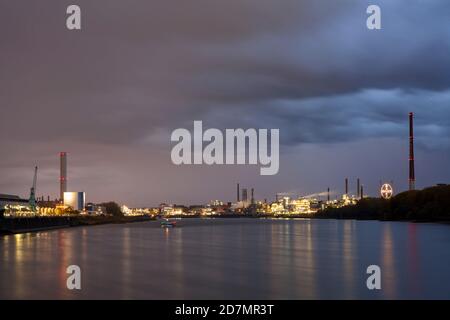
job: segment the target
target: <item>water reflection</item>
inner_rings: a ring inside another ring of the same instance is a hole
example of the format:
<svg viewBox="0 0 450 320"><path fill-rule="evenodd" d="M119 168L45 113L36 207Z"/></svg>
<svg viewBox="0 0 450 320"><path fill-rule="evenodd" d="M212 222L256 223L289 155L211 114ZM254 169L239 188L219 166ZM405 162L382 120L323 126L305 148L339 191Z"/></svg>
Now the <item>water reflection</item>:
<svg viewBox="0 0 450 320"><path fill-rule="evenodd" d="M354 276L355 270L354 265L355 259L357 255L356 251L356 247L357 243L354 238L354 232L355 220L348 220L343 222L343 230L342 234L343 238L342 243L342 251L343 273L343 280L346 285L344 286L345 294L348 298L354 298L354 292L355 282L356 278Z"/></svg>
<svg viewBox="0 0 450 320"><path fill-rule="evenodd" d="M408 226L408 259L409 277L409 281L411 285L410 288L415 295L420 294L420 276L419 263L417 239L417 224L411 223Z"/></svg>
<svg viewBox="0 0 450 320"><path fill-rule="evenodd" d="M120 259L121 267L121 286L123 287L122 296L121 298L126 299L132 299L131 291L132 287L131 285L132 273L132 265L133 261L132 249L133 248L132 241L130 237L130 228L124 227L122 230L122 236L123 242L122 240L121 255L121 261Z"/></svg>
<svg viewBox="0 0 450 320"><path fill-rule="evenodd" d="M18 266L18 268L10 271L14 271L11 275L17 285L13 288L15 296L21 296L25 294L26 283L25 274L23 266L24 260L24 238L29 235L15 235L7 237L12 237L12 248L11 252L13 257L12 262Z"/></svg>
<svg viewBox="0 0 450 320"><path fill-rule="evenodd" d="M306 253L305 257L306 271L303 275L303 281L307 290L309 299L313 299L317 298L316 293L317 295L316 283L317 285L316 274L316 270L314 250L314 242L312 226L312 221L308 220L306 224L300 224L300 226L306 226L306 228L302 228L299 233L300 235L303 231L305 235L305 245ZM299 237L296 237L296 240L299 241ZM299 243L300 246L303 243Z"/></svg>
<svg viewBox="0 0 450 320"><path fill-rule="evenodd" d="M391 223L387 223L383 228L382 247L382 264L381 268L382 272L382 287L388 299L394 299L396 296L396 284L397 278L395 270L394 251L394 247L391 227Z"/></svg>
<svg viewBox="0 0 450 320"><path fill-rule="evenodd" d="M0 237L0 299L43 299L59 298L102 299L238 299L389 298L450 298L450 273L439 272L449 265L450 226L440 225L356 221L220 219L214 220L185 219L175 229L162 229L154 222L67 229L40 233ZM368 263L380 263L382 270L382 290L374 295L364 286L367 276L365 272ZM82 267L82 290L76 292L66 289L66 267L73 263Z"/></svg>

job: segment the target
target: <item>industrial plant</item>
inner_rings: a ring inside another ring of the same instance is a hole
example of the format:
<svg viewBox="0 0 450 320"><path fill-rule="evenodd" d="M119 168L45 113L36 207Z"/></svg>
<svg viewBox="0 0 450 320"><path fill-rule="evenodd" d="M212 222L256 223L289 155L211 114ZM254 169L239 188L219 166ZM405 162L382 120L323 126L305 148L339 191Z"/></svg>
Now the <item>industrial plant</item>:
<svg viewBox="0 0 450 320"><path fill-rule="evenodd" d="M77 191L68 191L67 162L67 152L61 152L59 156L60 164L59 191L59 198L52 199L48 195L46 199L44 196L36 197L38 177L38 167L34 167L34 173L32 185L30 189L30 194L28 199L23 199L16 195L0 194L0 207L3 211L3 216L8 217L23 217L46 216L59 216L79 214L107 214L104 207L95 205L91 203L86 204L86 196L85 192Z"/></svg>
<svg viewBox="0 0 450 320"><path fill-rule="evenodd" d="M182 217L193 216L232 216L236 215L259 216L300 216L304 217L312 216L322 211L329 209L336 209L356 205L358 202L368 197L364 193L364 186L361 182L361 178L356 178L356 190L355 194L351 194L349 190L349 178L344 178L344 191L341 193L337 192L333 192L334 199L332 199L330 188L323 192L313 195L308 195L304 196L285 193L276 193L275 200L271 202L266 199L261 201L255 199L255 188L242 187L238 182L236 186L236 202L227 202L216 200L212 201L208 204L202 205L187 206L174 204L161 203L159 207L147 208L130 208L126 206L122 206L122 211L127 215L143 215L178 216ZM414 125L413 121L414 117L413 113L409 113L409 190L415 190L414 146ZM384 183L380 181L379 188L380 192L379 196L384 199L389 199L393 197L394 193L392 183Z"/></svg>
<svg viewBox="0 0 450 320"><path fill-rule="evenodd" d="M236 202L228 202L215 200L203 205L194 205L188 206L163 203L157 207L147 208L130 208L123 204L120 209L122 214L126 216L202 216L243 215L256 216L260 215L281 216L312 216L320 211L356 205L360 201L365 198L364 189L359 178L356 179L356 194L349 194L349 178L344 178L344 190L339 197L340 192L333 192L332 200L330 188L323 192L313 195L302 196L285 193L276 193L274 201L260 200L255 200L255 188L242 187L238 182L236 186ZM59 157L60 166L59 187L59 198L51 200L50 196L44 197L36 197L38 176L38 166L34 170L34 174L28 199L23 199L15 195L0 194L0 207L5 217L63 216L68 215L104 215L108 213L104 206L86 202L86 193L81 191L69 191L67 170L68 164L68 156L66 152L60 152ZM414 114L409 112L409 190L415 190L414 143ZM390 199L394 192L392 185L388 183L380 184L380 198Z"/></svg>

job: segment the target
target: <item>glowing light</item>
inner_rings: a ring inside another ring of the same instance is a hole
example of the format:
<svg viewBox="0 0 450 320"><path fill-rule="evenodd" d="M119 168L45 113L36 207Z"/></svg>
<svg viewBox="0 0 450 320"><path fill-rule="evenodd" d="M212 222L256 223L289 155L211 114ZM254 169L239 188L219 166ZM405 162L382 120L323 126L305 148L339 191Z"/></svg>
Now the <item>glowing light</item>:
<svg viewBox="0 0 450 320"><path fill-rule="evenodd" d="M383 184L380 190L381 197L386 200L392 198L393 194L393 188L390 184L386 183L384 184Z"/></svg>

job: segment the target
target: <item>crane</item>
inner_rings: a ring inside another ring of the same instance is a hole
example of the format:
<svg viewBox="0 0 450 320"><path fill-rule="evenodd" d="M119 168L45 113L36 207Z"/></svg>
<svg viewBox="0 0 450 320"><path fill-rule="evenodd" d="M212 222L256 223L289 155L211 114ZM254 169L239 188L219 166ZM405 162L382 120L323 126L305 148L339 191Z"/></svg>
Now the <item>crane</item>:
<svg viewBox="0 0 450 320"><path fill-rule="evenodd" d="M33 184L30 190L29 205L32 211L35 212L36 210L36 199L35 195L36 191L37 175L38 168L39 167L35 166L33 182Z"/></svg>

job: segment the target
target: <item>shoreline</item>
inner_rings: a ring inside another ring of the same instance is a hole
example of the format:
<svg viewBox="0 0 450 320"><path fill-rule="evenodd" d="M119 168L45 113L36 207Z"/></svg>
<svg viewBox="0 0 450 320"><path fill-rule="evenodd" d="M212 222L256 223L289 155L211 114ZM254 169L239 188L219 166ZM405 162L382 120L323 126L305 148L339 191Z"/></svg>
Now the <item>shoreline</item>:
<svg viewBox="0 0 450 320"><path fill-rule="evenodd" d="M110 224L122 224L138 222L155 221L161 218L142 216L124 217L106 216L91 217L89 216L75 216L73 217L46 217L24 218L6 218L0 219L0 236L5 235L29 233L43 231L49 231L57 229L88 226L92 226ZM191 219L195 218L200 219L238 219L242 218L253 219L292 219L345 220L368 221L392 222L427 223L450 224L450 221L442 220L438 221L432 220L385 219L369 218L343 218L305 215L292 215L280 216L266 215L262 214L258 215L226 214L225 215L207 216L172 216L166 218L175 219ZM5 224L1 223L6 221L11 223ZM30 221L36 223L30 226Z"/></svg>
<svg viewBox="0 0 450 320"><path fill-rule="evenodd" d="M155 218L144 216L125 217L107 216L69 216L67 217L53 217L7 218L0 219L0 236L3 235L19 234L43 231L48 231L58 229L86 226L91 226L109 224L123 224L137 222L142 222L156 220Z"/></svg>

